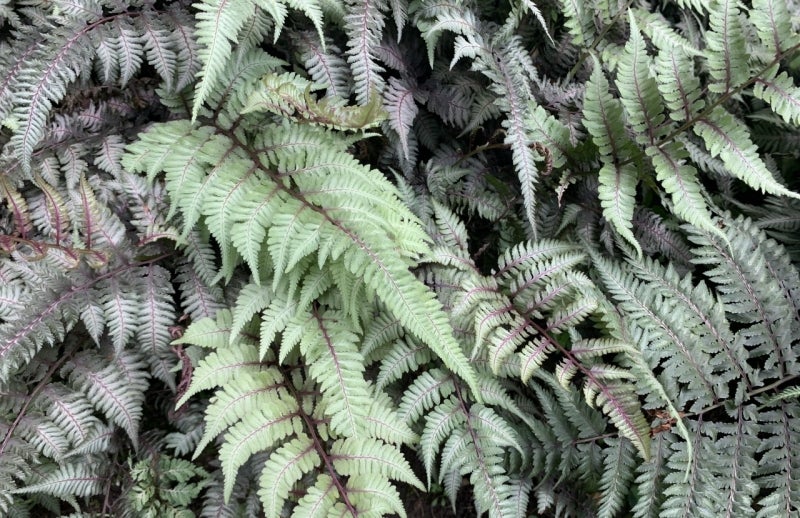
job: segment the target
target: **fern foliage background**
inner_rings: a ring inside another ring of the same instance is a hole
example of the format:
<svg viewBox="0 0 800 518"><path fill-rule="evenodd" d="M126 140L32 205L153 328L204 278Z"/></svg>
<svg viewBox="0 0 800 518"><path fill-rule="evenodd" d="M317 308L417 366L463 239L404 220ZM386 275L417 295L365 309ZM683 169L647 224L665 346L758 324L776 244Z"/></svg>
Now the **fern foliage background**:
<svg viewBox="0 0 800 518"><path fill-rule="evenodd" d="M443 0L279 1L0 0L0 516L407 516L425 491L430 512L512 516L795 516L800 514L800 406L797 399L800 374L800 183L797 178L800 125L800 8L789 0L637 2Z"/></svg>

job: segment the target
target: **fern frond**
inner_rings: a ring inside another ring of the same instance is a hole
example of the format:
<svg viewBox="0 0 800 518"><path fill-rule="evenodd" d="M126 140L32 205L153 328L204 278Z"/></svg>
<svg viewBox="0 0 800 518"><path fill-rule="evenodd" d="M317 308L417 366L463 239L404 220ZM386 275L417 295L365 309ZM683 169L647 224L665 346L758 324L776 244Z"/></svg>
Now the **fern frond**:
<svg viewBox="0 0 800 518"><path fill-rule="evenodd" d="M406 81L398 80L395 78L391 78L387 89L384 95L384 106L389 116L389 121L392 128L398 133L403 151L407 160L409 157L408 136L415 118L419 110L414 97L414 87Z"/></svg>
<svg viewBox="0 0 800 518"><path fill-rule="evenodd" d="M731 114L721 108L715 108L708 117L700 120L694 125L694 131L704 139L706 146L713 157L719 156L730 173L755 189L772 194L797 198L800 196L782 185L776 180L757 153L757 148L751 141L747 132L736 120Z"/></svg>
<svg viewBox="0 0 800 518"><path fill-rule="evenodd" d="M650 12L644 9L633 7L632 11L639 27L659 50L659 54L663 51L673 48L679 49L685 54L693 57L703 55L694 43L682 34L678 28L673 28L672 23L661 12Z"/></svg>
<svg viewBox="0 0 800 518"><path fill-rule="evenodd" d="M674 212L683 219L696 226L717 234L722 235L712 218L703 195L703 189L697 179L697 172L695 168L685 162L689 155L677 141L659 146L652 146L647 148L646 152L650 157L656 170L657 177L666 192L672 196Z"/></svg>
<svg viewBox="0 0 800 518"><path fill-rule="evenodd" d="M396 447L375 439L361 438L349 438L334 442L330 449L331 460L338 473L348 476L381 477L405 482L420 489L424 489L422 482L418 479L401 453Z"/></svg>
<svg viewBox="0 0 800 518"><path fill-rule="evenodd" d="M534 141L543 143L552 155L552 167L557 169L564 165L572 147L570 129L555 117L549 113L541 106L530 103L529 108L529 116L526 123Z"/></svg>
<svg viewBox="0 0 800 518"><path fill-rule="evenodd" d="M322 461L314 448L313 440L304 435L300 435L277 449L265 464L260 480L260 489L258 493L264 507L264 512L268 518L276 518L282 515L283 506L294 486L304 475L319 465Z"/></svg>
<svg viewBox="0 0 800 518"><path fill-rule="evenodd" d="M773 111L782 117L785 122L800 126L800 88L796 87L791 77L790 78L786 72L782 72L773 78L773 73L765 73L763 78L757 79L754 85L753 94L757 97L769 103Z"/></svg>
<svg viewBox="0 0 800 518"><path fill-rule="evenodd" d="M366 418L369 407L370 391L366 381L363 377L364 362L355 345L357 338L341 320L342 316L331 312L321 315L314 314L314 328L308 330L301 342L301 351L311 363L309 373L318 383L326 399L325 413L329 416L331 429L335 432L347 437L359 437L364 435L363 430L366 425Z"/></svg>
<svg viewBox="0 0 800 518"><path fill-rule="evenodd" d="M232 42L236 42L237 34L247 21L255 15L256 4L251 0L244 0L240 2L234 2L227 0L206 0L197 4L197 41L201 48L199 58L203 63L203 67L198 75L200 79L196 87L196 92L192 112L192 120L196 119L201 107L220 80L221 75L232 52ZM277 23L282 24L280 18Z"/></svg>
<svg viewBox="0 0 800 518"><path fill-rule="evenodd" d="M603 261L595 263L605 284L619 304L619 308L627 313L637 324L650 333L649 341L650 345L644 353L646 358L652 361L663 359L672 379L688 386L678 394L670 394L671 398L677 399L679 406L694 400L694 408L698 409L710 404L727 394L727 382L730 378L730 373L721 367L719 352L698 336L697 331L686 327L681 313L683 308L670 299L662 300L648 285L642 284L619 268ZM675 348L675 353L658 352L664 347Z"/></svg>
<svg viewBox="0 0 800 518"><path fill-rule="evenodd" d="M65 27L48 34L45 43L34 48L32 55L15 76L11 76L15 89L19 92L13 113L17 129L9 142L15 149L24 170L29 173L31 166L31 157L35 148L45 135L47 119L51 108L65 97L69 85L88 72L87 67L90 63L86 56L92 55L90 33L98 24L93 24L82 30Z"/></svg>
<svg viewBox="0 0 800 518"><path fill-rule="evenodd" d="M183 405L191 396L200 391L224 385L236 376L248 373L257 374L261 369L260 356L257 349L247 344L237 344L219 350L208 355L202 360L195 369L191 384L187 391L178 402L178 406ZM196 344L195 338L183 336L182 342Z"/></svg>
<svg viewBox="0 0 800 518"><path fill-rule="evenodd" d="M172 387L175 383L171 371L174 364L174 354L170 347L171 336L169 329L177 320L173 304L173 298L174 290L170 281L169 272L164 268L154 265L143 268L142 274L145 294L138 317L139 325L136 335L141 345L141 349L150 365L155 376Z"/></svg>
<svg viewBox="0 0 800 518"><path fill-rule="evenodd" d="M755 27L761 42L775 57L781 56L785 50L794 46L798 43L798 33L792 29L792 17L786 3L770 0L755 0L749 12L749 20Z"/></svg>
<svg viewBox="0 0 800 518"><path fill-rule="evenodd" d="M753 351L751 355L768 355L762 371L764 376L774 376L796 371L798 367L791 346L797 340L800 323L796 317L799 304L796 290L789 288L799 281L796 270L788 267L788 260L783 249L761 235L762 245L753 245L760 233L749 220L740 217L735 220L728 219L729 227L725 230L731 245L730 251L721 251L719 242L695 231L691 238L699 246L692 251L696 256L695 263L713 265L707 272L708 278L725 289L720 294L720 299L725 306L726 311L737 315L736 320L750 326L746 334L745 342ZM761 268L744 267L751 264L765 266Z"/></svg>
<svg viewBox="0 0 800 518"><path fill-rule="evenodd" d="M238 420L258 410L267 408L276 415L281 415L293 411L291 404L291 399L286 396L282 389L283 380L274 369L266 369L255 373L241 374L235 378L222 389L218 391L205 411L205 418L206 424L202 438L195 448L197 455L214 439Z"/></svg>
<svg viewBox="0 0 800 518"><path fill-rule="evenodd" d="M350 502L358 509L363 509L364 513L373 512L379 515L394 514L404 518L406 514L400 494L392 484L384 479L366 475L355 475L348 479L347 489Z"/></svg>
<svg viewBox="0 0 800 518"><path fill-rule="evenodd" d="M375 58L375 50L381 41L385 24L384 11L387 5L381 0L372 0L362 1L348 0L347 5L347 14L345 18L345 29L348 36L347 60L351 67L357 103L363 105L368 104L373 101L373 96L379 96L384 87L384 81L380 74L384 71Z"/></svg>
<svg viewBox="0 0 800 518"><path fill-rule="evenodd" d="M663 112L664 106L658 90L657 83L651 72L652 60L646 51L646 46L632 13L629 13L630 37L625 46L625 50L618 64L616 84L620 92L621 98L628 120L634 131L638 143L645 145L655 145L665 134L667 129L663 124L665 120Z"/></svg>
<svg viewBox="0 0 800 518"><path fill-rule="evenodd" d="M589 47L593 42L596 37L596 29L592 15L588 6L577 0L561 0L562 8L566 18L565 24L572 38L572 42L576 45Z"/></svg>
<svg viewBox="0 0 800 518"><path fill-rule="evenodd" d="M536 230L536 185L539 179L539 172L536 163L538 156L530 146L530 138L527 133L527 96L523 93L528 88L525 84L526 78L520 73L521 63L506 63L501 59L495 62L500 81L499 92L501 96L496 102L508 117L503 123L506 130L505 142L510 148L512 152L512 160L520 182L526 214L532 229Z"/></svg>
<svg viewBox="0 0 800 518"><path fill-rule="evenodd" d="M637 252L641 255L641 249L632 232L632 225L636 188L638 178L633 164L620 165L620 160L631 152L633 144L626 134L622 116L622 104L610 95L610 88L599 62L595 60L592 76L587 85L583 107L584 123L600 153L603 164L600 170L598 192L604 216L624 238L636 248Z"/></svg>
<svg viewBox="0 0 800 518"><path fill-rule="evenodd" d="M599 516L615 516L621 507L624 499L629 489L633 474L634 450L629 440L621 439L613 442L604 460L606 464L600 484L602 493L599 511Z"/></svg>
<svg viewBox="0 0 800 518"><path fill-rule="evenodd" d="M144 51L142 38L138 31L135 31L133 25L118 17L114 24L114 36L110 46L113 48L115 56L110 60L115 66L118 62L119 70L118 75L120 84L124 85L128 83L140 69L143 59Z"/></svg>
<svg viewBox="0 0 800 518"><path fill-rule="evenodd" d="M709 23L711 30L706 33L707 41L706 57L709 68L709 72L715 81L709 85L709 90L716 93L727 93L750 78L750 70L748 60L749 55L746 48L744 32L737 3L732 0L716 0L709 5Z"/></svg>
<svg viewBox="0 0 800 518"><path fill-rule="evenodd" d="M230 497L238 470L254 453L272 448L286 438L298 432L301 425L298 417L292 411L278 415L273 414L273 409L261 409L253 413L245 415L242 420L230 427L225 436L224 442L219 451L223 472L225 476L225 495L226 499ZM291 442L284 449L284 455L293 455ZM282 454L279 448L278 455Z"/></svg>
<svg viewBox="0 0 800 518"><path fill-rule="evenodd" d="M68 497L77 496L88 496L100 494L104 491L104 477L101 471L89 463L82 463L78 464L64 464L52 472L45 475L38 481L23 488L17 489L11 492L15 494L42 493L49 495Z"/></svg>
<svg viewBox="0 0 800 518"><path fill-rule="evenodd" d="M670 112L670 118L675 121L680 122L692 120L705 106L705 101L701 98L702 92L700 86L700 81L696 78L691 56L679 47L669 47L659 51L655 61L655 65L657 73L658 88Z"/></svg>
<svg viewBox="0 0 800 518"><path fill-rule="evenodd" d="M671 453L670 440L675 437L670 434L656 434L651 443L651 450L652 458L650 462L640 464L637 470L638 474L635 480L636 487L639 497L637 502L633 509L634 517L639 518L658 516L665 497L665 485L664 476L668 471L666 463Z"/></svg>
<svg viewBox="0 0 800 518"><path fill-rule="evenodd" d="M299 501L295 511L298 516L307 516L311 518L323 518L329 515L337 501L337 489L332 477L325 474L320 474L317 478L315 484L307 489L306 493Z"/></svg>
<svg viewBox="0 0 800 518"><path fill-rule="evenodd" d="M165 89L172 92L177 75L180 49L184 48L175 44L171 32L154 17L144 16L140 20L142 31L142 46L149 64L153 66L164 82ZM190 48L186 48L184 52L193 50Z"/></svg>
<svg viewBox="0 0 800 518"><path fill-rule="evenodd" d="M318 35L310 31L302 31L295 34L295 40L298 46L301 58L312 80L326 89L326 95L341 98L348 98L352 90L352 80L346 60L342 57L338 47L328 37L321 41Z"/></svg>
<svg viewBox="0 0 800 518"><path fill-rule="evenodd" d="M757 447L763 454L759 468L761 476L758 480L762 487L768 488L767 494L759 497L756 504L759 508L756 515L759 518L765 518L775 513L791 515L799 510L797 505L798 489L785 474L795 474L797 470L792 463L796 457L791 446L798 437L799 426L797 407L784 400L774 404L770 410L761 416L762 429L766 434L766 439Z"/></svg>
<svg viewBox="0 0 800 518"><path fill-rule="evenodd" d="M139 354L122 352L115 355L110 361L88 351L76 357L65 365L64 372L69 372L71 383L85 393L88 400L112 422L123 428L128 434L133 444L138 446L138 432L146 390L148 386L148 372L144 369L145 364Z"/></svg>
<svg viewBox="0 0 800 518"><path fill-rule="evenodd" d="M587 403L596 405L607 415L623 437L628 438L636 448L643 459L650 460L650 428L641 411L641 405L630 383L635 376L629 372L606 366L594 366L590 372L590 378L583 388ZM617 381L618 378L627 379L628 383Z"/></svg>

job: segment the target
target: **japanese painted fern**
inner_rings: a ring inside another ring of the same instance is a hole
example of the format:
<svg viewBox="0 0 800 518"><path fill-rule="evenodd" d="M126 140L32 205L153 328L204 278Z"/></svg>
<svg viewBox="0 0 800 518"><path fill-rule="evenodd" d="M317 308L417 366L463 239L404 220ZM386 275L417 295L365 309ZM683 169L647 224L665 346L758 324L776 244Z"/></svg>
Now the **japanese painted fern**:
<svg viewBox="0 0 800 518"><path fill-rule="evenodd" d="M800 185L795 177L800 129L800 12L794 2L699 0L665 3L510 0L507 4L478 0L261 1L7 0L0 3L0 508L2 516L406 516L426 490L435 516L452 512L503 517L552 516L794 516L800 512L800 405L798 401L800 330Z"/></svg>

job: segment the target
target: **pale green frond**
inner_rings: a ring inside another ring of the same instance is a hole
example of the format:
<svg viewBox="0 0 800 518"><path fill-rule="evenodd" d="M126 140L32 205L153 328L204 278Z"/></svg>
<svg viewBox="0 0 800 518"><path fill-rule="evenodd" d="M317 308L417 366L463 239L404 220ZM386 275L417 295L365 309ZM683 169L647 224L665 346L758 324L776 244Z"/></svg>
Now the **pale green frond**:
<svg viewBox="0 0 800 518"><path fill-rule="evenodd" d="M713 220L706 201L703 195L703 189L697 178L697 172L695 168L687 163L688 154L678 141L658 146L649 146L646 150L647 155L651 158L656 171L656 176L664 189L672 198L674 212L683 219L696 226L721 236L721 232Z"/></svg>
<svg viewBox="0 0 800 518"><path fill-rule="evenodd" d="M515 448L521 455L525 454L518 435L513 428L510 427L507 422L490 407L477 404L470 406L469 415L469 421L470 425L476 428L480 433L492 438L492 441L503 446L509 446Z"/></svg>
<svg viewBox="0 0 800 518"><path fill-rule="evenodd" d="M260 410L270 417L289 414L298 410L295 400L287 396L283 387L284 381L276 369L269 369L245 375L240 375L233 379L214 395L205 411L205 425L202 438L196 447L196 455L200 454L207 445L234 423L249 414Z"/></svg>
<svg viewBox="0 0 800 518"><path fill-rule="evenodd" d="M239 291L233 311L233 319L230 330L230 343L234 343L241 332L254 316L269 306L274 296L273 290L266 286L255 284L248 284Z"/></svg>
<svg viewBox="0 0 800 518"><path fill-rule="evenodd" d="M754 0L752 7L749 11L749 20L755 27L762 44L776 57L780 56L788 49L800 42L797 32L792 28L792 14L788 4L782 1L766 0Z"/></svg>
<svg viewBox="0 0 800 518"><path fill-rule="evenodd" d="M633 227L633 217L638 176L636 169L632 164L617 166L612 163L605 163L601 168L598 174L598 194L603 210L603 214L607 221L612 224L619 234L627 241L634 246L638 254L641 255L641 248L632 231Z"/></svg>
<svg viewBox="0 0 800 518"><path fill-rule="evenodd" d="M266 367L262 365L258 349L254 345L237 343L232 345L225 344L227 346L209 354L202 359L195 368L190 386L178 401L177 406L179 407L186 403L190 397L198 392L225 385L236 377L244 374L257 373Z"/></svg>
<svg viewBox="0 0 800 518"><path fill-rule="evenodd" d="M200 108L213 89L217 87L226 64L232 53L232 42L236 41L237 34L247 21L255 15L256 3L252 0L245 0L234 2L230 0L205 0L195 5L198 10L197 17L197 40L200 47L199 59L203 62L203 67L199 74L200 80L197 84L192 113L192 120L197 118Z"/></svg>
<svg viewBox="0 0 800 518"><path fill-rule="evenodd" d="M597 29L595 26L592 13L590 6L578 0L561 0L561 5L566 19L565 24L572 38L572 42L576 45L581 45L590 46L596 38Z"/></svg>
<svg viewBox="0 0 800 518"><path fill-rule="evenodd" d="M262 248L272 216L282 205L283 199L276 184L265 193L263 188L246 192L234 208L231 218L230 240L250 268L255 281L259 283L265 272L261 271L261 257ZM263 180L265 184L269 180Z"/></svg>
<svg viewBox="0 0 800 518"><path fill-rule="evenodd" d="M424 489L422 482L417 478L399 449L375 439L365 438L349 438L334 442L330 451L331 460L338 473L348 476L364 476L381 477L408 483L420 489Z"/></svg>
<svg viewBox="0 0 800 518"><path fill-rule="evenodd" d="M656 57L655 64L658 84L658 88L663 97L667 107L670 111L670 118L675 121L680 122L692 120L705 106L699 80L696 76L691 56L679 47L669 47L660 50Z"/></svg>
<svg viewBox="0 0 800 518"><path fill-rule="evenodd" d="M449 397L455 390L453 379L449 373L440 369L431 369L423 372L406 388L398 408L399 416L404 419L406 423L414 423L427 411L440 403L445 398Z"/></svg>
<svg viewBox="0 0 800 518"><path fill-rule="evenodd" d="M661 12L649 12L649 10L633 6L632 11L638 25L645 34L659 50L659 54L671 48L678 48L684 53L693 57L703 55L695 44L682 34L679 27L674 27L671 21L666 18ZM685 77L688 81L692 78Z"/></svg>
<svg viewBox="0 0 800 518"><path fill-rule="evenodd" d="M386 117L379 98L375 94L369 102L360 106L347 106L345 99L328 96L319 101L310 93L321 88L292 73L268 74L262 79L264 88L259 89L251 94L242 110L243 113L266 111L289 117L295 117L301 121L326 126L330 128L346 130L365 130L379 125Z"/></svg>
<svg viewBox="0 0 800 518"><path fill-rule="evenodd" d="M765 77L756 80L753 90L753 94L758 98L768 102L773 111L782 117L785 122L800 126L800 89L795 84L792 78L786 72L782 72L773 78L773 74L765 74Z"/></svg>
<svg viewBox="0 0 800 518"><path fill-rule="evenodd" d="M636 140L639 144L654 145L665 135L667 128L664 124L665 118L663 101L658 89L656 80L652 73L652 58L647 54L646 45L633 15L629 12L630 37L618 64L616 82L627 117L628 122L634 130Z"/></svg>
<svg viewBox="0 0 800 518"><path fill-rule="evenodd" d="M181 337L173 342L173 344L190 344L211 349L222 349L233 341L230 338L231 334L232 320L232 315L230 310L224 309L217 313L215 319L207 318L194 322L189 326Z"/></svg>
<svg viewBox="0 0 800 518"><path fill-rule="evenodd" d="M281 275L293 269L302 258L316 250L319 245L320 229L325 223L322 215L296 201L291 201L282 207L281 213L276 215L271 221L272 225L268 233L267 246L271 256L274 267L273 289L275 289L282 278Z"/></svg>
<svg viewBox="0 0 800 518"><path fill-rule="evenodd" d="M444 441L459 427L466 421L466 415L455 397L451 396L438 405L425 416L425 424L420 441L421 453L425 467L429 486L433 472L434 463Z"/></svg>
<svg viewBox="0 0 800 518"><path fill-rule="evenodd" d="M276 518L281 517L284 504L295 485L304 475L312 470L322 462L315 448L312 439L302 434L282 446L272 453L265 464L259 482L261 488L258 493L264 507L264 512L268 518Z"/></svg>
<svg viewBox="0 0 800 518"><path fill-rule="evenodd" d="M330 475L326 474L321 474L317 476L315 484L307 489L305 495L300 499L291 516L294 518L326 518L332 510L338 499L338 494L336 486Z"/></svg>
<svg viewBox="0 0 800 518"><path fill-rule="evenodd" d="M264 313L262 319L260 353L263 358L270 349L272 342L267 342L266 338L278 330L282 332L278 357L279 361L284 362L291 354L306 334L306 328L314 323L313 316L306 310L299 310L295 304L285 305L277 298L273 301L278 303L274 306L272 305ZM270 311L273 307L279 312L275 321L269 321Z"/></svg>
<svg viewBox="0 0 800 518"><path fill-rule="evenodd" d="M219 450L219 454L225 479L224 494L226 499L230 497L238 471L242 465L256 453L273 448L288 437L297 434L295 441L301 441L304 437L301 433L301 421L295 412L289 412L271 416L265 408L246 415L226 432L223 443ZM284 446L284 453L289 456L298 455L299 445L295 443L296 448L291 447L291 442ZM291 466L291 457L284 460ZM303 453L309 453L303 448ZM280 453L280 448L276 453Z"/></svg>
<svg viewBox="0 0 800 518"><path fill-rule="evenodd" d="M383 246L377 247L365 240L355 243L355 247L348 250L345 255L345 260L350 271L357 275L362 275L367 283L407 329L427 345L444 361L446 365L464 379L475 391L476 385L473 368L469 364L458 343L453 337L453 331L441 305L430 290L417 280L405 267L400 260L389 258L381 259Z"/></svg>
<svg viewBox="0 0 800 518"><path fill-rule="evenodd" d="M383 516L387 514L397 515L404 518L406 514L401 496L395 487L385 479L367 475L357 475L349 477L346 489L351 503L358 509L364 509L358 515L373 516Z"/></svg>
<svg viewBox="0 0 800 518"><path fill-rule="evenodd" d="M583 107L584 123L600 153L603 164L599 172L598 192L604 216L624 238L636 248L637 252L641 255L641 249L632 232L632 224L638 174L633 164L623 164L619 163L629 154L633 144L626 133L623 118L622 104L619 100L611 96L608 82L598 61L595 59L591 80L587 84Z"/></svg>
<svg viewBox="0 0 800 518"><path fill-rule="evenodd" d="M122 160L123 167L132 172L146 172L149 179L153 179L157 174L165 168L165 164L170 160L177 162L181 160L181 154L176 157L172 153L180 152L183 147L175 144L183 144L190 146L190 142L194 141L195 149L186 151L184 164L198 151L213 134L210 128L194 130L190 121L179 120L168 123L153 126L146 131L141 133L138 140L127 147L127 152ZM187 142L183 139L193 139Z"/></svg>
<svg viewBox="0 0 800 518"><path fill-rule="evenodd" d="M740 17L739 3L734 0L714 0L709 7L709 23L711 30L706 33L707 41L706 56L710 74L716 82L709 84L709 90L716 93L726 93L739 86L750 78L749 55L746 46L745 34Z"/></svg>
<svg viewBox="0 0 800 518"><path fill-rule="evenodd" d="M391 400L383 392L377 392L371 405L368 413L365 419L365 431L371 436L392 444L416 444L419 438L395 408Z"/></svg>
<svg viewBox="0 0 800 518"><path fill-rule="evenodd" d="M587 403L596 405L607 415L623 437L628 438L636 448L643 459L650 460L650 444L651 440L649 423L645 419L641 409L641 404L634 391L630 380L626 382L613 381L613 377L605 377L602 372L598 372L595 377L589 379L584 387ZM633 377L626 373L625 376Z"/></svg>
<svg viewBox="0 0 800 518"><path fill-rule="evenodd" d="M367 413L370 406L370 389L364 377L364 361L356 346L357 336L348 330L340 315L331 312L323 315L314 315L314 329L307 329L301 343L301 350L310 363L309 373L317 382L326 400L325 413L330 419L331 430L346 437L363 437L366 425Z"/></svg>
<svg viewBox="0 0 800 518"><path fill-rule="evenodd" d="M777 181L758 154L756 146L751 141L747 131L730 113L718 107L713 110L709 116L698 121L694 126L695 133L702 137L708 150L714 158L719 156L730 173L755 189L772 194L800 198L798 194L786 188Z"/></svg>
<svg viewBox="0 0 800 518"><path fill-rule="evenodd" d="M531 102L528 111L528 117L526 121L527 127L531 135L534 142L541 142L547 148L551 155L552 159L552 167L557 169L561 167L565 164L567 156L572 147L570 129L541 106Z"/></svg>

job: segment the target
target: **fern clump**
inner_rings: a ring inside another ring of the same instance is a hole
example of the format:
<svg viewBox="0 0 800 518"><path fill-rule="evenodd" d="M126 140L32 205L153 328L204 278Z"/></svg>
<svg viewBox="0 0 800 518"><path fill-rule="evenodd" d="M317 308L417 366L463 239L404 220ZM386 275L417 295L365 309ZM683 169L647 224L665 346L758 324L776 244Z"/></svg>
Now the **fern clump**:
<svg viewBox="0 0 800 518"><path fill-rule="evenodd" d="M800 186L795 177L800 129L798 8L789 1L692 0L656 6L644 2L418 1L183 2L10 0L0 7L0 516L404 516L426 504L410 500L429 490L431 502L494 517L561 516L793 516L800 513L800 465L792 448L800 439L800 316Z"/></svg>

